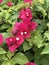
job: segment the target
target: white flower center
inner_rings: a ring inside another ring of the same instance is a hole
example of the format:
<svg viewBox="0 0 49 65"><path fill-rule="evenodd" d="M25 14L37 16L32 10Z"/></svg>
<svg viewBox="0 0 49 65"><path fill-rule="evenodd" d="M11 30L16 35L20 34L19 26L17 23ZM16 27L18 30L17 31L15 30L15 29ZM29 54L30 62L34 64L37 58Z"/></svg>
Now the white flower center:
<svg viewBox="0 0 49 65"><path fill-rule="evenodd" d="M24 32L24 34L27 34L27 32Z"/></svg>
<svg viewBox="0 0 49 65"><path fill-rule="evenodd" d="M19 38L19 37L17 37L16 39L18 42Z"/></svg>
<svg viewBox="0 0 49 65"><path fill-rule="evenodd" d="M26 12L26 15L29 16L28 12Z"/></svg>
<svg viewBox="0 0 49 65"><path fill-rule="evenodd" d="M9 40L12 41L12 39Z"/></svg>
<svg viewBox="0 0 49 65"><path fill-rule="evenodd" d="M23 35L23 32L21 32L21 35Z"/></svg>
<svg viewBox="0 0 49 65"><path fill-rule="evenodd" d="M28 14L28 12L25 13Z"/></svg>

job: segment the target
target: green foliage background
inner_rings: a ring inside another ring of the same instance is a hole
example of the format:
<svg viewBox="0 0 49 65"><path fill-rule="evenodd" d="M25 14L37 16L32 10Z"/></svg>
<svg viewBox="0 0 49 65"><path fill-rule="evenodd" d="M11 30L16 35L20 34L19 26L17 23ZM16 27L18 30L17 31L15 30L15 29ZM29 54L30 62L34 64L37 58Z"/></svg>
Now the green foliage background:
<svg viewBox="0 0 49 65"><path fill-rule="evenodd" d="M20 64L21 65L25 65L26 63L31 61L36 63L38 65L49 65L49 0L33 0L32 5L33 6L29 6L28 2L27 4L22 1L24 0L4 0L3 3L0 4L0 32L3 34L4 38L4 39L12 35L10 32L10 31L13 26L15 22L19 21L18 17L20 10L26 7L27 7L31 8L33 16L33 20L37 22L38 24L37 29L31 33L31 37L30 38L25 40L25 41L21 46L20 48L15 51L17 52L12 53L9 51L7 47L5 41L1 47L0 45L0 65L16 65ZM9 7L5 4L9 1L13 2L13 4L14 6L9 8Z"/></svg>

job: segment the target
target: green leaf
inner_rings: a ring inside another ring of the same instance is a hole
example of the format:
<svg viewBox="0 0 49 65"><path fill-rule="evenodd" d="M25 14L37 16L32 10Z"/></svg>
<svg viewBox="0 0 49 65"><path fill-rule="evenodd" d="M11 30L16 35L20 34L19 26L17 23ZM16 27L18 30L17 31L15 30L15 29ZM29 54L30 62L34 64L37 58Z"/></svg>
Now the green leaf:
<svg viewBox="0 0 49 65"><path fill-rule="evenodd" d="M35 21L39 24L41 24L41 20L39 19L35 19Z"/></svg>
<svg viewBox="0 0 49 65"><path fill-rule="evenodd" d="M7 21L7 19L8 19L10 15L7 10L3 10L2 13L3 11L3 15Z"/></svg>
<svg viewBox="0 0 49 65"><path fill-rule="evenodd" d="M18 63L19 64L27 64L25 63L29 62L27 58L23 53L19 52L12 58L14 64Z"/></svg>
<svg viewBox="0 0 49 65"><path fill-rule="evenodd" d="M27 39L29 46L32 47L33 45L33 38L28 38L30 39Z"/></svg>
<svg viewBox="0 0 49 65"><path fill-rule="evenodd" d="M27 51L25 54L26 56L29 60L30 61L34 59L34 57L31 51Z"/></svg>
<svg viewBox="0 0 49 65"><path fill-rule="evenodd" d="M2 34L4 38L4 39L8 37L12 36L12 34L8 32L8 33L5 32L3 33Z"/></svg>
<svg viewBox="0 0 49 65"><path fill-rule="evenodd" d="M49 54L49 44L47 44L41 53L42 54Z"/></svg>
<svg viewBox="0 0 49 65"><path fill-rule="evenodd" d="M47 14L46 11L43 7L39 6L36 7L39 9L39 10L43 15L44 18Z"/></svg>
<svg viewBox="0 0 49 65"><path fill-rule="evenodd" d="M24 52L30 49L31 49L31 47L28 42L24 42L23 44L23 48Z"/></svg>
<svg viewBox="0 0 49 65"><path fill-rule="evenodd" d="M48 15L48 20L49 18L49 13Z"/></svg>
<svg viewBox="0 0 49 65"><path fill-rule="evenodd" d="M49 23L47 23L48 28L49 27Z"/></svg>
<svg viewBox="0 0 49 65"><path fill-rule="evenodd" d="M42 65L49 65L49 55L45 55L42 59Z"/></svg>
<svg viewBox="0 0 49 65"><path fill-rule="evenodd" d="M2 30L10 28L10 25L6 24L2 24L4 25L0 26L0 30Z"/></svg>
<svg viewBox="0 0 49 65"><path fill-rule="evenodd" d="M15 54L15 52L11 53L12 52L8 51L7 56L9 59Z"/></svg>
<svg viewBox="0 0 49 65"><path fill-rule="evenodd" d="M35 45L37 45L39 49L41 46L43 46L43 42L42 44L43 41L42 36L39 34L38 34L34 37L35 41Z"/></svg>
<svg viewBox="0 0 49 65"><path fill-rule="evenodd" d="M0 60L4 61L2 60L7 60L9 59L5 56L7 55L2 55L4 54L0 55Z"/></svg>
<svg viewBox="0 0 49 65"><path fill-rule="evenodd" d="M9 61L5 61L1 64L4 65L15 65L11 62Z"/></svg>
<svg viewBox="0 0 49 65"><path fill-rule="evenodd" d="M44 0L37 0L40 2L38 3L44 4Z"/></svg>
<svg viewBox="0 0 49 65"><path fill-rule="evenodd" d="M0 47L0 54L6 54L7 53L4 49Z"/></svg>
<svg viewBox="0 0 49 65"><path fill-rule="evenodd" d="M44 34L47 38L49 41L49 30L44 33Z"/></svg>

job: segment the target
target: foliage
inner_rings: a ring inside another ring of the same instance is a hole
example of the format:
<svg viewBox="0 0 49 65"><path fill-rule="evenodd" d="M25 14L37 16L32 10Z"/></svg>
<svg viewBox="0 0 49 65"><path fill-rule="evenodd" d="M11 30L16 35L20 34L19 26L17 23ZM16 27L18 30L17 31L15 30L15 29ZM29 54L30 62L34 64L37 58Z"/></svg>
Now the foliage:
<svg viewBox="0 0 49 65"><path fill-rule="evenodd" d="M28 62L32 62L31 61L36 63L38 65L49 65L49 0L33 0L32 5L31 7L29 4L30 3L24 3L23 0L5 0L1 3L0 4L0 33L2 33L4 38L4 39L13 35L10 33L12 28L14 25L14 23L18 21L19 23L20 20L18 18L19 13L21 9L28 7L32 10L33 18L33 20L37 22L38 26L37 25L37 29L32 32L31 33L31 37L30 38L25 40L23 44L17 49L16 50L14 53L11 53L8 49L7 45L5 43L7 42L3 41L5 42L0 46L0 65L16 65L21 64L19 65L24 65ZM9 7L5 4L9 1L13 2L13 6L11 7Z"/></svg>

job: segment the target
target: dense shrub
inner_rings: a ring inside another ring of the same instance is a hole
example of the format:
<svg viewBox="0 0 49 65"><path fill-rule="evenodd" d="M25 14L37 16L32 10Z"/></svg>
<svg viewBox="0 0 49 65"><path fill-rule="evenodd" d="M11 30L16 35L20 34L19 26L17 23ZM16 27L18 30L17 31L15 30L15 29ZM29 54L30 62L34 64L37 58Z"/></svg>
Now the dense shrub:
<svg viewBox="0 0 49 65"><path fill-rule="evenodd" d="M49 0L0 0L0 65L49 65Z"/></svg>

